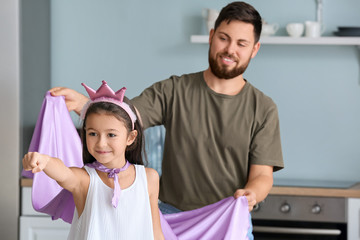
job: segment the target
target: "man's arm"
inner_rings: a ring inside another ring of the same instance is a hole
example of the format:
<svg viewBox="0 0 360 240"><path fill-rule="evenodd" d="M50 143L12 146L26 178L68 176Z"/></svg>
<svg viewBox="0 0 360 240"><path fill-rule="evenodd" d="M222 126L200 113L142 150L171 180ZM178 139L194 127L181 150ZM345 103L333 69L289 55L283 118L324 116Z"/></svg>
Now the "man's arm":
<svg viewBox="0 0 360 240"><path fill-rule="evenodd" d="M266 198L272 187L273 183L273 166L261 165L256 165L254 164L250 166L249 176L247 184L245 185L244 189L239 189L234 193L234 197L237 198L241 196L245 196L248 200L249 207L249 211L251 211L256 203L260 202Z"/></svg>

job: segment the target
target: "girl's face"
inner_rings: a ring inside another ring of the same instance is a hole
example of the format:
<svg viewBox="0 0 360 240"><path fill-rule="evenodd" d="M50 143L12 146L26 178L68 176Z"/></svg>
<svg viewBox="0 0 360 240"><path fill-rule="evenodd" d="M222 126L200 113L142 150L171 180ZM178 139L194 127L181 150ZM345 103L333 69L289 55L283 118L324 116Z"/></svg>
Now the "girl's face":
<svg viewBox="0 0 360 240"><path fill-rule="evenodd" d="M104 165L109 168L118 168L122 167L125 163L125 153L126 147L132 144L135 139L137 135L137 131L135 130L129 133L125 126L123 122L118 120L117 118L111 115L104 113L93 113L87 116L85 127L87 148L89 152L96 160Z"/></svg>

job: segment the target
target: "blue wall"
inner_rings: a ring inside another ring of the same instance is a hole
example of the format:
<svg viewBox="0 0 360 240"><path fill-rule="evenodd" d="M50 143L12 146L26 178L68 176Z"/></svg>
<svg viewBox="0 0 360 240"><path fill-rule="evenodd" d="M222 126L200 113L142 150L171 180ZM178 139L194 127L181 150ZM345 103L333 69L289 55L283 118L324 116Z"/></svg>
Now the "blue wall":
<svg viewBox="0 0 360 240"><path fill-rule="evenodd" d="M137 0L52 0L51 8L51 86L66 86L85 93L79 83L84 82L95 88L99 85L99 81L105 79L113 88L128 87L127 95L131 97L135 96L152 83L166 78L172 75L199 71L207 68L207 44L190 44L190 36L194 34L206 34L206 27L201 15L202 8L214 8L219 10L230 1L188 0L157 0L153 1ZM262 45L259 53L251 63L245 75L248 81L273 98L279 109L284 158L286 169L275 174L275 178L306 178L324 180L353 180L360 181L360 62L360 52L355 46L286 46ZM316 0L254 0L248 2L257 8L267 22L281 24L277 35L286 35L285 27L288 22L315 20L316 14ZM326 25L325 35L330 35L339 26L360 26L360 0L324 0L324 21Z"/></svg>

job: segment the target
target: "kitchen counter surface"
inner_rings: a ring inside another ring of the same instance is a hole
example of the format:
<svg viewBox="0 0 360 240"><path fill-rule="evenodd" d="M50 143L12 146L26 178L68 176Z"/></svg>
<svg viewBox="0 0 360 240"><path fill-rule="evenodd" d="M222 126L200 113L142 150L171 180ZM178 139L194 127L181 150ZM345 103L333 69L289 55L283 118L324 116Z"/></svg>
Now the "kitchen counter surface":
<svg viewBox="0 0 360 240"><path fill-rule="evenodd" d="M329 197L335 197L356 198L360 198L360 183L357 183L352 186L348 188L330 188L308 187L300 187L278 186L273 186L270 192L270 195L287 195L306 196ZM32 179L22 178L21 181L21 187L32 187Z"/></svg>
<svg viewBox="0 0 360 240"><path fill-rule="evenodd" d="M28 178L21 178L20 183L21 187L32 187L32 181L33 183L32 179Z"/></svg>
<svg viewBox="0 0 360 240"><path fill-rule="evenodd" d="M306 196L329 197L337 197L356 198L360 198L360 183L357 183L352 186L348 188L335 188L305 187L299 187L279 186L275 186L271 189L270 194L273 195L281 195Z"/></svg>

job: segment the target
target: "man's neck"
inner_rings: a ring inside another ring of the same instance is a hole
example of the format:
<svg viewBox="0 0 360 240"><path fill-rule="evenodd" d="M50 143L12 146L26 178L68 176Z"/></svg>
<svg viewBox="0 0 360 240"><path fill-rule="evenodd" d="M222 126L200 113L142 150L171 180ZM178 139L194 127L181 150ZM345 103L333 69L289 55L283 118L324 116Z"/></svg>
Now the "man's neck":
<svg viewBox="0 0 360 240"><path fill-rule="evenodd" d="M210 69L209 67L208 69L204 71L204 78L206 83L210 89L217 93L231 96L236 95L241 91L244 86L246 82L243 78L243 76L241 75L235 78L229 79L220 79L213 74Z"/></svg>

